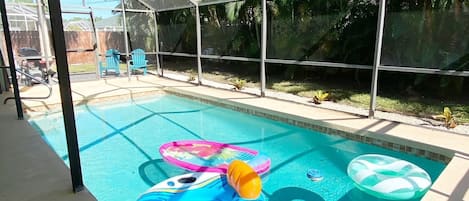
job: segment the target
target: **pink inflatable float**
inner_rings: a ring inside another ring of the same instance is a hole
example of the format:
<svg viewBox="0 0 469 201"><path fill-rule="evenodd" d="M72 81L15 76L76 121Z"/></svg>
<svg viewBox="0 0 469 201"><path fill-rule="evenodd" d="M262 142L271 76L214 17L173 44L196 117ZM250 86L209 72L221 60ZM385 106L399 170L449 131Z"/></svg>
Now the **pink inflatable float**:
<svg viewBox="0 0 469 201"><path fill-rule="evenodd" d="M262 174L266 172L270 169L270 158L257 152L257 151L245 148L223 143L199 140L193 140L189 141L176 141L167 143L161 146L159 151L165 161L185 169L196 172L207 172L226 173L230 163L235 160L242 160L252 167L258 174Z"/></svg>

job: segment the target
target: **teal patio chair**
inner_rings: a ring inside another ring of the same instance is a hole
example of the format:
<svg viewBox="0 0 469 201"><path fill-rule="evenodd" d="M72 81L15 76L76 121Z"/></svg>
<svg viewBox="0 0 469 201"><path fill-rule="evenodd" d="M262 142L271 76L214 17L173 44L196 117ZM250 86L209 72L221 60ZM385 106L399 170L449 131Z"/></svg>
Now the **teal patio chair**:
<svg viewBox="0 0 469 201"><path fill-rule="evenodd" d="M131 52L132 59L131 57L130 64L130 68L132 71L140 69L143 69L143 75L146 75L147 71L147 64L148 60L146 60L146 58L144 50L140 49L136 49Z"/></svg>
<svg viewBox="0 0 469 201"><path fill-rule="evenodd" d="M103 75L103 71L105 76L109 73L107 72L113 72L117 75L121 74L120 73L119 65L120 63L120 52L117 50L113 49L109 49L108 51L107 49L105 56L106 65L105 67L101 61L99 62L100 74L102 77Z"/></svg>

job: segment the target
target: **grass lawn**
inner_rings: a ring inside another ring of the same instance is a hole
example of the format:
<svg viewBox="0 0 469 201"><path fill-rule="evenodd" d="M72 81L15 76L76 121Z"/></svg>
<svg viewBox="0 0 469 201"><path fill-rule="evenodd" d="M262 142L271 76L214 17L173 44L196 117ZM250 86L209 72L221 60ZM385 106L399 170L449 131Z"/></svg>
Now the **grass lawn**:
<svg viewBox="0 0 469 201"><path fill-rule="evenodd" d="M378 110L420 117L431 118L432 115L443 114L443 107L449 107L452 111L455 118L458 124L469 124L469 105L467 104L448 102L438 102L426 99L409 99L404 97L394 96L377 96L377 108ZM330 93L329 100L338 103L368 109L371 96L367 93L346 89L339 87L333 87L309 81L307 82L296 82L279 80L271 83L268 88L278 91L289 93L304 97L313 98L315 93L320 90ZM243 79L247 80L246 87L251 87L255 88L260 86L259 82L246 77L242 77L228 72L210 73L203 72L203 78L221 83L232 84L235 79ZM96 66L93 64L84 64L80 65L71 65L70 70L71 73L91 73L96 71ZM196 73L193 67L188 67L185 69L179 69L171 68L171 70L175 70L188 76L191 75L196 77ZM122 72L127 71L126 64L120 64L120 68ZM185 66L193 66L189 64ZM151 67L155 68L155 66L149 66Z"/></svg>
<svg viewBox="0 0 469 201"><path fill-rule="evenodd" d="M442 114L444 107L449 107L451 110L458 124L469 124L469 105L467 104L448 102L447 103L434 101L426 99L412 99L396 96L381 96L377 96L377 110L413 116L428 118L432 118L432 116ZM370 94L367 92L355 91L350 89L346 89L335 86L333 87L312 82L295 82L278 80L268 84L267 88L283 92L294 94L303 97L307 97L312 99L317 91L321 90L330 94L328 99L331 101L346 105L367 109L369 108L370 100ZM240 77L230 73L224 72L220 72L215 74L203 72L203 78L221 83L230 84L238 78L247 80L246 87L259 87L260 85L257 81L244 77ZM195 70L179 69L172 69L187 75L196 75Z"/></svg>
<svg viewBox="0 0 469 201"><path fill-rule="evenodd" d="M458 103L443 103L424 99L414 100L407 99L403 97L388 97L378 96L376 101L378 110L383 111L415 116L429 118L433 115L443 114L443 107L449 107L452 111L454 117L459 124L465 124L469 123L469 105ZM280 81L273 84L272 89L305 97L313 98L315 93L320 90L330 93L329 100L339 103L367 109L370 103L370 94L361 92L335 88L331 88L317 84L312 83Z"/></svg>
<svg viewBox="0 0 469 201"><path fill-rule="evenodd" d="M77 65L74 64L70 65L69 64L69 69L70 73L92 73L96 72L97 68L95 64L81 64ZM127 69L126 64L120 64L119 67L122 72L127 71Z"/></svg>

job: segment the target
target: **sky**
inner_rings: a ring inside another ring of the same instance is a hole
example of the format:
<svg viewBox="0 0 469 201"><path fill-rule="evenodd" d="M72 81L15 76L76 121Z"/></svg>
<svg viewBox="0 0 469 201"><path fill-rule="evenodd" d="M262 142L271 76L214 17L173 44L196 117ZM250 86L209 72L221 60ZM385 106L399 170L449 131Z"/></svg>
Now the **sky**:
<svg viewBox="0 0 469 201"><path fill-rule="evenodd" d="M86 0L86 6L106 8L113 8L117 6L120 2L120 0ZM81 7L82 5L82 0L60 0L62 9L70 10L77 6ZM112 12L110 10L94 9L94 15L97 17L107 18L113 16ZM64 19L69 19L75 17L83 17L83 15L74 15L68 14L63 16Z"/></svg>
<svg viewBox="0 0 469 201"><path fill-rule="evenodd" d="M114 7L120 3L120 0L85 0L86 4L86 6L90 6L95 7L93 6L100 7ZM81 6L83 1L84 0L60 0L62 6L70 5L74 5L73 6L77 5Z"/></svg>
<svg viewBox="0 0 469 201"><path fill-rule="evenodd" d="M86 7L90 7L109 8L109 10L98 9L94 9L94 15L97 17L105 18L112 17L113 15L110 9L114 8L119 4L121 0L60 0L61 4L62 10L83 10L81 9L75 9L78 7L82 7L83 5L83 1L85 1L86 5ZM85 18L89 18L88 16L77 14L62 14L63 18L67 20L76 17ZM7 2L37 2L37 0L7 0Z"/></svg>
<svg viewBox="0 0 469 201"><path fill-rule="evenodd" d="M107 7L111 6L111 7L116 5L121 1L119 0L84 0L88 6L94 6ZM62 6L67 5L79 5L81 6L83 2L83 0L61 0L60 1L62 5ZM31 2L35 3L38 1L36 0L6 0L6 2Z"/></svg>

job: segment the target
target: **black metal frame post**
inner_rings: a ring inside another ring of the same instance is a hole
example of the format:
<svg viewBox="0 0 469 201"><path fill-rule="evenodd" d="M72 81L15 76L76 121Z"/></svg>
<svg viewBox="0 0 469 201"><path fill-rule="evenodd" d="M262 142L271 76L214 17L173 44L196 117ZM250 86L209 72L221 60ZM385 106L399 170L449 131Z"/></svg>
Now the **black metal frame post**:
<svg viewBox="0 0 469 201"><path fill-rule="evenodd" d="M0 47L0 73L2 77L1 76L0 81L1 79L6 86L5 85L5 89L7 87L4 72L5 74L4 68L6 68L5 63L3 59L3 55ZM3 92L2 82L0 82L0 94L4 93ZM6 77L7 79L9 78L7 77Z"/></svg>
<svg viewBox="0 0 469 201"><path fill-rule="evenodd" d="M12 78L15 100L16 107L17 111L17 116L19 120L23 120L23 111L21 103L19 91L18 82L16 75L15 64L13 52L12 47L11 38L6 10L5 2L4 0L0 0L0 10L2 19L2 23L4 31L5 40L7 49L8 61L9 61L10 73Z"/></svg>
<svg viewBox="0 0 469 201"><path fill-rule="evenodd" d="M76 127L75 123L74 110L71 91L69 73L65 39L64 35L61 8L59 0L49 0L48 3L49 7L52 32L54 49L56 57L57 70L61 96L62 106L66 136L69 159L73 191L78 192L84 190L80 160L79 150Z"/></svg>
<svg viewBox="0 0 469 201"><path fill-rule="evenodd" d="M4 65L6 64L5 63L2 50L0 47L0 61L2 66L0 66L0 70L2 74L3 81L4 87L3 85L4 91L9 92L10 82L7 71L6 69L9 69L9 67Z"/></svg>
<svg viewBox="0 0 469 201"><path fill-rule="evenodd" d="M2 71L3 81L4 81L3 84L4 86L3 87L5 92L9 91L10 82L9 79L7 72L7 70L5 70L10 68L7 66L1 66L0 69L1 73ZM2 59L4 58L0 58L0 60L4 60ZM3 61L3 65L5 65L4 61Z"/></svg>

